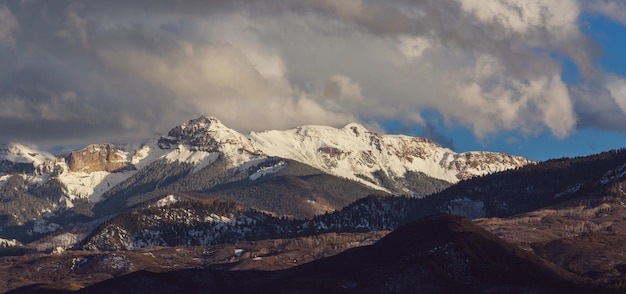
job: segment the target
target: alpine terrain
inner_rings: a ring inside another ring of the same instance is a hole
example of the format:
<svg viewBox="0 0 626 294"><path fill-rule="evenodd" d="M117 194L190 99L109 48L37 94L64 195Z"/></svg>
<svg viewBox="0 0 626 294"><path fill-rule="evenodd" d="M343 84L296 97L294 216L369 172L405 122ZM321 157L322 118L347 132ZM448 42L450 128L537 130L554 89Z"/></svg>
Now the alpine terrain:
<svg viewBox="0 0 626 294"><path fill-rule="evenodd" d="M403 293L415 289L425 293L457 292L588 293L623 291L626 271L623 240L626 235L626 150L615 150L586 157L533 162L517 156L486 152L456 153L427 139L396 135L379 135L354 122L342 128L315 126L241 134L211 117L201 117L172 128L166 135L150 138L141 144L98 143L62 154L52 154L15 142L0 148L0 264L0 291L31 292L43 291L128 292L143 290L162 293L210 288L217 292L280 293L309 289L313 293Z"/></svg>
<svg viewBox="0 0 626 294"><path fill-rule="evenodd" d="M100 143L57 156L22 144L13 143L0 147L0 237L21 242L31 242L49 233L70 227L74 224L106 218L134 207L141 207L175 192L188 192L202 198L213 197L228 200L278 216L302 218L336 210L370 194L422 197L444 189L459 180L522 166L530 162L526 159L497 153L475 152L457 154L426 139L377 134L367 131L362 125L352 124L340 129L321 126L308 126L286 131L271 131L244 135L223 125L217 118L202 117L186 122L170 130L167 135L149 139L140 145Z"/></svg>

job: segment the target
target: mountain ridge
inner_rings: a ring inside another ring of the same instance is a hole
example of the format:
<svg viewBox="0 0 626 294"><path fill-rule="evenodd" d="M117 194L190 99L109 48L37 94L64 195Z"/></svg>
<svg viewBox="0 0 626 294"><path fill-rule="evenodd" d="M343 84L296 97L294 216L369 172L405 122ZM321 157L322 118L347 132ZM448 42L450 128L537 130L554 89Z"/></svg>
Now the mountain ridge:
<svg viewBox="0 0 626 294"><path fill-rule="evenodd" d="M6 174L17 171L31 173L45 181L45 176L55 172L62 175L59 179L68 186L73 185L72 189L83 189L72 195L67 195L69 199L84 198L97 202L105 191L94 189L103 182L107 186L115 186L138 170L159 159L166 159L171 162L182 162L195 164L194 172L212 164L219 155L227 157L232 167L246 168L271 157L277 157L294 160L309 165L329 174L356 181L371 188L389 193L419 196L408 184L399 182L407 175L417 173L452 183L472 177L518 167L532 162L521 157L491 152L474 152L456 153L427 139L400 135L379 135L356 123L351 123L342 128L308 125L285 131L274 130L262 132L252 132L247 136L225 126L216 117L202 117L186 121L170 130L167 135L148 140L146 144L121 148L113 144L93 144L60 157L21 144L13 143L0 150L0 174ZM82 181L83 188L76 185L77 177L84 179L89 178L89 182ZM95 177L93 172L101 172Z"/></svg>
<svg viewBox="0 0 626 294"><path fill-rule="evenodd" d="M423 197L442 190L458 180L506 169L515 168L530 163L527 159L496 153L474 152L458 154L427 139L398 135L379 135L356 123L349 124L342 128L323 126L304 126L294 129L244 135L222 124L217 118L203 116L185 122L171 129L166 135L150 138L142 145L93 144L57 157L20 144L11 145L16 147L0 153L0 164L9 170L0 171L0 200L7 202L0 207L0 237L29 242L77 222L104 218L139 208L145 203L176 192L190 192L209 197L240 202L274 215L295 218L306 218L340 209L358 199L374 194Z"/></svg>

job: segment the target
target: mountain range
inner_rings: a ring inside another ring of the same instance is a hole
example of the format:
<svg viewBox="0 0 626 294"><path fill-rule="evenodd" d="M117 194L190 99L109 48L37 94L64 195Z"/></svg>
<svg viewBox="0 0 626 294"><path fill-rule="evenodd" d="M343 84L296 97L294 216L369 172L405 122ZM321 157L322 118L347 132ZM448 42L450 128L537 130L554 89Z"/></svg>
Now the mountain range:
<svg viewBox="0 0 626 294"><path fill-rule="evenodd" d="M245 135L227 127L214 117L201 117L172 128L166 135L151 138L140 144L92 144L83 149L54 155L17 142L0 147L0 254L7 265L0 275L43 267L64 269L57 274L74 278L76 285L56 285L64 290L94 284L84 291L100 291L114 284L132 285L139 279L152 282L146 287L178 287L182 284L161 285L157 282L194 276L224 286L223 291L256 286L280 290L279 282L294 286L304 283L316 289L327 282L337 286L331 291L364 292L386 293L385 285L416 287L404 280L407 275L435 281L426 293L466 289L479 293L498 290L549 293L552 288L565 293L574 288L586 293L624 289L626 269L625 246L621 241L626 235L626 150L614 150L590 156L534 162L517 156L487 152L456 153L427 139L396 135L379 135L354 122L340 129L326 126L305 126L283 131L255 132ZM0 284L0 291L60 279L55 275L40 277L29 276ZM287 272L229 274L227 269L283 270ZM335 265L364 277L329 275ZM501 245L506 255L489 256L492 241ZM176 257L175 267L195 270L174 273L166 261ZM527 273L535 271L554 277L553 282ZM225 281L252 279L252 284L235 285ZM376 267L382 267L384 278L370 276ZM404 262L407 266L397 270L383 265ZM518 284L509 277L519 275L529 282ZM93 283L120 276L103 287ZM315 261L309 265L295 267L297 260ZM386 256L363 263L358 260L377 255ZM353 247L360 247L336 257L329 256ZM443 215L432 217L440 213L464 216L471 220ZM29 253L53 253L42 258ZM141 270L164 272L158 276ZM521 267L506 268L510 262Z"/></svg>
<svg viewBox="0 0 626 294"><path fill-rule="evenodd" d="M78 219L106 217L163 196L168 192L191 192L202 193L206 196L232 200L276 215L302 218L333 211L370 194L389 194L422 197L443 189L460 180L526 165L531 162L523 158L497 153L479 152L457 153L442 147L427 139L396 135L378 135L357 124L350 124L340 129L323 126L305 126L289 130L252 133L246 136L223 125L217 118L201 117L172 128L167 135L149 139L143 144L92 144L83 149L56 156L22 144L14 143L0 147L0 185L2 201L7 204L0 208L0 229L0 237L29 240L15 232L22 231L29 232L31 236L50 232Z"/></svg>

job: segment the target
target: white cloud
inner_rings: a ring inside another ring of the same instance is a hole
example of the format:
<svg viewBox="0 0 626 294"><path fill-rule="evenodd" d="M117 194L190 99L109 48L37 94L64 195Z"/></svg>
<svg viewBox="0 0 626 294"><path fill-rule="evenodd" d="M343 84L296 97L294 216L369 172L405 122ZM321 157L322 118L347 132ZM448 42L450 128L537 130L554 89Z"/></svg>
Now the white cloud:
<svg viewBox="0 0 626 294"><path fill-rule="evenodd" d="M398 38L397 48L406 56L406 58L410 61L416 60L421 58L424 51L431 47L432 47L431 43L426 39L422 37L418 37L407 35L400 35Z"/></svg>
<svg viewBox="0 0 626 294"><path fill-rule="evenodd" d="M524 34L530 33L539 29L546 29L553 37L560 38L567 38L570 34L578 35L577 21L580 10L578 1L572 0L554 0L550 1L534 0L458 0L464 10L473 14L479 18L482 22L501 26L515 33Z"/></svg>
<svg viewBox="0 0 626 294"><path fill-rule="evenodd" d="M583 5L589 10L594 13L606 16L613 20L622 24L626 25L626 5L623 0L595 0L593 1L582 1Z"/></svg>
<svg viewBox="0 0 626 294"><path fill-rule="evenodd" d="M483 137L488 134L502 130L519 130L525 133L532 134L539 132L545 125L556 137L564 137L574 129L576 122L576 118L567 88L558 75L550 76L539 76L535 78L526 80L518 80L506 75L506 71L498 60L490 56L481 56L476 61L474 67L470 67L451 79L459 81L452 84L448 92L448 98L442 100L435 106L445 115L470 126L478 137Z"/></svg>
<svg viewBox="0 0 626 294"><path fill-rule="evenodd" d="M360 84L346 76L340 75L334 75L327 79L324 85L324 89L323 93L324 97L331 99L345 99L350 100L353 102L357 102L363 99L361 91L362 91Z"/></svg>
<svg viewBox="0 0 626 294"><path fill-rule="evenodd" d="M199 112L217 116L233 127L243 130L257 130L270 127L275 128L283 128L308 123L330 123L335 124L347 122L354 117L348 114L336 113L327 110L290 85L285 76L285 67L281 58L274 54L263 55L261 51L251 51L231 45L220 45L208 44L194 45L183 41L179 46L158 54L135 47L119 48L115 45L109 48L101 48L100 55L103 63L125 73L150 83L156 87L163 87L180 102L188 104Z"/></svg>
<svg viewBox="0 0 626 294"><path fill-rule="evenodd" d="M10 47L16 47L16 39L15 35L19 28L19 24L16 18L9 9L6 5L0 5L0 44L4 43L6 45Z"/></svg>
<svg viewBox="0 0 626 294"><path fill-rule="evenodd" d="M448 0L342 1L320 0L290 1L197 1L174 3L163 0L122 2L89 0L78 2L55 2L44 9L37 5L24 5L19 8L0 6L0 43L21 49L0 51L0 120L31 120L40 115L47 119L80 122L98 120L129 136L144 136L200 114L214 115L241 131L291 127L302 124L323 124L340 125L356 119L376 126L376 121L398 120L407 125L427 124L420 114L426 109L440 112L448 124L468 126L479 138L503 131L515 130L531 135L548 130L558 137L565 137L580 124L589 127L625 129L616 113L612 119L600 121L595 114L614 110L616 104L624 109L623 77L607 79L606 74L593 66L599 50L590 38L582 33L578 16L589 10L619 20L624 4L616 1L534 0ZM555 54L571 59L582 69L584 81L579 85L566 85L560 78L562 66ZM63 101L63 93L74 93L74 101ZM598 93L602 103L592 102L591 93ZM109 117L94 114L93 110L109 113ZM46 89L46 95L30 89Z"/></svg>
<svg viewBox="0 0 626 294"><path fill-rule="evenodd" d="M617 104L624 114L626 114L626 79L622 77L612 75L607 78L606 87L614 100Z"/></svg>

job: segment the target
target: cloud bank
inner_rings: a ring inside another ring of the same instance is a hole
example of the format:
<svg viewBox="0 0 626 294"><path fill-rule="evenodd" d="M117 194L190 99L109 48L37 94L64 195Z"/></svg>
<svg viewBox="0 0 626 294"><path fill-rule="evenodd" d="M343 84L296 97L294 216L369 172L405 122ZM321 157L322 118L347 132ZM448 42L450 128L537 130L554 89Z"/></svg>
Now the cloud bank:
<svg viewBox="0 0 626 294"><path fill-rule="evenodd" d="M384 1L347 0L183 1L156 0L146 1L54 1L32 0L0 3L0 141L20 140L45 145L82 144L95 141L143 138L157 132L165 132L173 125L202 114L217 116L230 126L241 131L286 128L304 124L326 124L338 126L353 121L374 123L387 120L398 120L407 125L429 126L420 114L425 110L439 112L448 126L468 126L478 138L505 131L516 131L529 136L547 131L560 138L581 127L624 131L626 124L626 77L606 73L593 65L602 52L582 30L581 15L588 13L626 24L626 10L623 1L529 0L406 0ZM577 65L583 78L576 84L567 84L561 79L564 58Z"/></svg>

